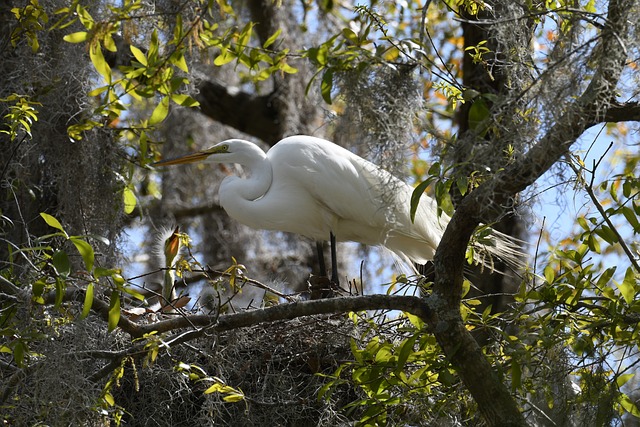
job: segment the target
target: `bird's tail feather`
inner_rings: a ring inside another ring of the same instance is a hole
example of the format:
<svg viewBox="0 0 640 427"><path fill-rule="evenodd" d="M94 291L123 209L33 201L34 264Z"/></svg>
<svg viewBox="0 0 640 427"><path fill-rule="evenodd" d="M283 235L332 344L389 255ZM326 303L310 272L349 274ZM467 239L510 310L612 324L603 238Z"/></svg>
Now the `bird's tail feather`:
<svg viewBox="0 0 640 427"><path fill-rule="evenodd" d="M524 269L526 261L526 255L523 249L525 242L512 236L506 234L493 229L488 226L482 225L473 238L472 243L469 249L469 256L473 256L473 262L498 273L507 274L503 269L514 272L518 272ZM497 266L502 263L505 267Z"/></svg>

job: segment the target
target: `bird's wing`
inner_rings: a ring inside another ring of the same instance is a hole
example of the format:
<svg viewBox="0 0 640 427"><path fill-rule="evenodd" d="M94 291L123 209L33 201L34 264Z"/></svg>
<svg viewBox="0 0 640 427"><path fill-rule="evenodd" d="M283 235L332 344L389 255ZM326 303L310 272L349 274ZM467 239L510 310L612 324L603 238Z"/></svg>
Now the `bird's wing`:
<svg viewBox="0 0 640 427"><path fill-rule="evenodd" d="M413 189L407 184L368 161L333 143L315 138L295 138L283 140L268 152L273 164L284 164L280 171L287 174L286 180L295 182L309 192L322 208L337 218L339 230L333 229L341 240L353 240L369 244L381 244L387 246L387 240L390 235L403 236L402 241L415 240L417 245L436 246L442 231L442 226L433 227L433 222L438 220L430 199L422 201L418 211L419 219L414 225L410 219L410 198ZM274 165L274 175L279 170Z"/></svg>
<svg viewBox="0 0 640 427"><path fill-rule="evenodd" d="M379 228L385 225L384 201L381 192L380 184L372 171L378 170L375 166L345 149L327 141L314 138L300 139L286 139L280 142L269 151L269 157L274 169L274 181L289 182L302 188L311 195L321 209L340 220L344 220L367 227ZM347 236L341 236L342 239L352 239Z"/></svg>

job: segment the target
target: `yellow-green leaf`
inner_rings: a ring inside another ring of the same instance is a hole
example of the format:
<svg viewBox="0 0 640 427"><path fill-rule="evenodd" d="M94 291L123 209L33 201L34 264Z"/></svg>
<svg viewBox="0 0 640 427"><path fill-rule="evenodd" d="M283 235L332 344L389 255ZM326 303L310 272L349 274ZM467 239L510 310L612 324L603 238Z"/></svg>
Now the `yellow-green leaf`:
<svg viewBox="0 0 640 427"><path fill-rule="evenodd" d="M51 215L44 213L40 213L40 215L45 221L48 225L61 231L66 234L65 230L57 219Z"/></svg>
<svg viewBox="0 0 640 427"><path fill-rule="evenodd" d="M223 385L219 383L215 383L204 391L204 394L210 394L216 392L218 392L222 389Z"/></svg>
<svg viewBox="0 0 640 427"><path fill-rule="evenodd" d="M124 211L126 215L131 214L134 210L137 204L137 199L133 191L129 187L125 187L123 191L123 197Z"/></svg>
<svg viewBox="0 0 640 427"><path fill-rule="evenodd" d="M333 86L333 73L331 70L327 70L322 76L321 87L321 94L324 100L328 104L332 104L331 93Z"/></svg>
<svg viewBox="0 0 640 427"><path fill-rule="evenodd" d="M188 66L186 62L185 58L182 52L176 52L172 57L172 63L181 70L185 72L186 74L188 71Z"/></svg>
<svg viewBox="0 0 640 427"><path fill-rule="evenodd" d="M632 267L628 267L626 271L624 279L622 283L616 284L621 293L624 299L627 304L632 304L634 300L636 285L635 275L634 271Z"/></svg>
<svg viewBox="0 0 640 427"><path fill-rule="evenodd" d="M86 290L82 313L81 314L80 319L84 319L89 315L92 305L94 293L94 285L93 283L89 283Z"/></svg>
<svg viewBox="0 0 640 427"><path fill-rule="evenodd" d="M635 376L635 373L629 373L627 374L623 374L617 377L616 382L617 386L620 387L621 387L626 383L632 378Z"/></svg>
<svg viewBox="0 0 640 427"><path fill-rule="evenodd" d="M89 50L90 58L96 70L107 82L111 83L111 68L107 63L103 55L101 47L99 43L93 43Z"/></svg>
<svg viewBox="0 0 640 427"><path fill-rule="evenodd" d="M219 66L225 65L226 64L234 60L235 56L229 51L227 49L223 49L220 54L216 57L214 61L214 65Z"/></svg>
<svg viewBox="0 0 640 427"><path fill-rule="evenodd" d="M182 106L189 107L195 107L200 105L199 102L192 97L188 95L184 94L172 94L171 99L178 104Z"/></svg>
<svg viewBox="0 0 640 427"><path fill-rule="evenodd" d="M115 401L111 393L107 392L106 392L103 398L104 398L105 402L110 406L114 406L115 402Z"/></svg>
<svg viewBox="0 0 640 427"><path fill-rule="evenodd" d="M70 239L77 249L82 257L84 261L87 271L92 271L95 259L94 251L90 244L81 238L72 236Z"/></svg>
<svg viewBox="0 0 640 427"><path fill-rule="evenodd" d="M136 46L130 45L130 49L137 61L141 63L142 65L147 66L148 64L147 59L144 53L138 48Z"/></svg>
<svg viewBox="0 0 640 427"><path fill-rule="evenodd" d="M120 315L120 296L119 292L114 290L111 295L110 304L108 315L108 331L111 332L116 328L119 321Z"/></svg>
<svg viewBox="0 0 640 427"><path fill-rule="evenodd" d="M154 110L149 120L149 125L154 125L162 122L167 117L169 110L169 97L164 97L159 103Z"/></svg>
<svg viewBox="0 0 640 427"><path fill-rule="evenodd" d="M640 411L633 401L625 394L621 393L618 400L622 408L627 412L635 416L636 417L640 417Z"/></svg>
<svg viewBox="0 0 640 427"><path fill-rule="evenodd" d="M226 402L236 402L244 400L244 394L232 393L224 397L223 400Z"/></svg>
<svg viewBox="0 0 640 427"><path fill-rule="evenodd" d="M68 42L71 43L78 43L86 41L88 33L83 31L81 32L77 32L69 34L63 37L63 40Z"/></svg>
<svg viewBox="0 0 640 427"><path fill-rule="evenodd" d="M264 42L263 47L265 49L272 45L280 34L281 34L282 30L283 29L278 29L275 33Z"/></svg>

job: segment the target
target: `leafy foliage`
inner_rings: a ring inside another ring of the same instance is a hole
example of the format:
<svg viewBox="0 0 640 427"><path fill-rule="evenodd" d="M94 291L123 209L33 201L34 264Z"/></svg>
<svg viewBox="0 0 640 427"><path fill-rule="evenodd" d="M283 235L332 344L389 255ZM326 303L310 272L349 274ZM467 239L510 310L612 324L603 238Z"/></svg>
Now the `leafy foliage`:
<svg viewBox="0 0 640 427"><path fill-rule="evenodd" d="M201 299L182 297L165 310L153 305L154 290L132 285L131 266L103 256L104 248L113 245L90 222L101 210L90 204L62 209L52 188L75 188L79 200L94 189L73 174L55 175L50 171L74 160L68 147L97 147L106 138L116 143L119 152L103 165L97 156L81 158L75 165L96 167L119 182L111 210L129 218L159 210L160 179L148 167L159 155L163 127L172 126L172 115L186 115L202 107L193 85L205 66L235 79L231 97L242 91L246 99L262 98L269 113L281 100L275 84L312 69L305 82L308 97L317 91L331 115L345 111L344 75L351 72L374 81L371 69L388 68L420 78L423 104L407 126L437 159L414 158L417 185L410 202L413 217L423 192L431 192L441 211L452 215L457 197L465 198L530 152L592 78L603 53L593 47L609 23L597 2L545 1L514 12L503 4L504 19L496 19L494 36L464 47L455 16L463 22L495 13L489 4L481 1L459 0L432 4L376 2L344 12L334 2L303 3L303 13L335 23L325 29L304 25L273 29L266 37L258 35L261 26L225 0L185 2L172 11L150 14L144 1L126 0L117 4L76 0L57 8L35 0L9 8L10 25L5 31L11 62L22 55L36 63L55 52L52 40L63 40L63 47L77 47L82 91L73 94L75 110L50 113L60 82L45 86L33 79L2 91L0 135L6 143L1 179L5 194L0 218L6 257L0 272L0 357L5 383L0 391L5 424L65 423L71 425L96 420L117 424L135 419L136 399L157 404L157 396L184 390L200 413L235 414L256 417L254 408L299 408L296 420L363 425L437 425L447 423L481 424L479 409L426 320L399 311L350 313L348 318L319 318L231 332L214 330L236 312L233 299L256 287L270 295L250 301L252 308L276 307L300 297L252 278L244 260L229 256L231 264L214 271L186 244L183 257L170 267L141 275L151 283L156 273L187 285L191 279L201 285ZM620 150L588 164L577 151L566 155L567 191L584 197L590 208L571 219L573 229L540 251L505 312L496 312L479 297L466 296L452 312L471 333L487 337L481 352L531 423L552 421L561 426L571 415L584 424L604 425L640 416L638 401L638 350L640 315L640 173L638 152ZM505 76L506 91L476 90L461 83L465 59L494 78ZM58 374L63 370L80 385L74 394L47 395L36 387L46 370ZM432 309L442 303L428 283L400 275L387 292L419 291ZM526 21L539 52L505 34ZM636 144L634 133L611 125L608 135L622 146ZM314 42L297 51L289 47L289 29L301 37L316 32ZM469 135L455 135L450 121L464 108ZM475 164L451 164L450 152L469 149ZM68 146L43 146L49 135L47 128L64 134ZM639 41L616 35L628 51L637 54ZM26 200L46 200L51 204L26 208ZM154 375L164 375L166 389L157 388ZM162 406L162 411L177 411L174 400ZM471 279L463 281L463 295L474 286ZM67 350L65 340L84 344ZM11 227L25 238L13 241ZM20 164L33 151L35 162ZM231 231L214 242L233 239ZM627 70L632 76L636 65L628 61ZM36 403L27 420L19 418ZM65 410L63 400L78 405ZM624 94L633 100L635 88Z"/></svg>

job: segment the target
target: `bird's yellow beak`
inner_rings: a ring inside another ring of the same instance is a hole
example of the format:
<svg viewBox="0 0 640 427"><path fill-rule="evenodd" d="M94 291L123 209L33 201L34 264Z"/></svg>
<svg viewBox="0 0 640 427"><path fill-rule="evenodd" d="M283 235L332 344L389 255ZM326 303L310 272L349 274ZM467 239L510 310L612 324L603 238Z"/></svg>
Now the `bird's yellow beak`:
<svg viewBox="0 0 640 427"><path fill-rule="evenodd" d="M211 153L203 151L171 159L163 160L154 163L151 165L155 167L160 166L168 166L180 164L185 164L198 162L203 160L207 158Z"/></svg>
<svg viewBox="0 0 640 427"><path fill-rule="evenodd" d="M169 166L173 165L194 163L199 162L204 160L211 155L217 153L226 153L228 149L228 145L217 145L212 147L205 150L179 157L160 161L154 163L150 166L158 167L156 166Z"/></svg>

